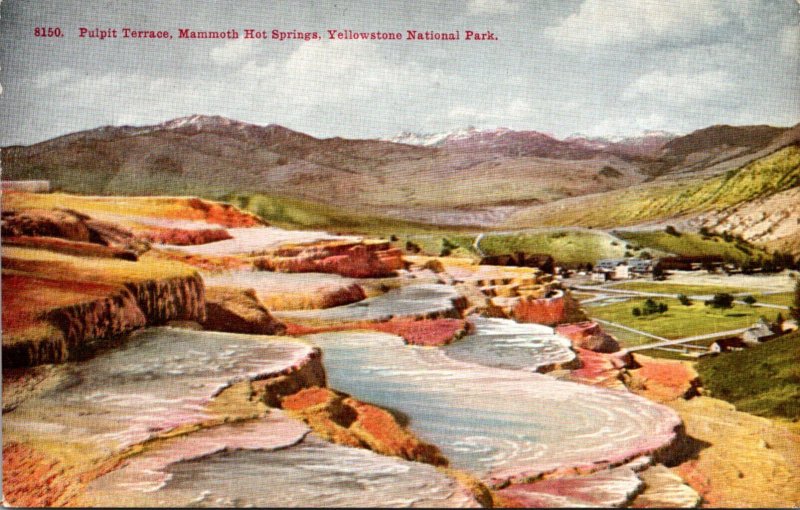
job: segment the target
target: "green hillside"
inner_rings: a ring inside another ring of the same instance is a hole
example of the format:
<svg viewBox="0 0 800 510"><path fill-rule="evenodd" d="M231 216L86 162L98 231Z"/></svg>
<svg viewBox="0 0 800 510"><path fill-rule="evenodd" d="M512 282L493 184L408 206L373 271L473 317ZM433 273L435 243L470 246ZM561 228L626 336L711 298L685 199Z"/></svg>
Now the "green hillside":
<svg viewBox="0 0 800 510"><path fill-rule="evenodd" d="M671 235L662 230L656 231L618 232L619 237L648 249L684 256L718 255L729 261L741 264L754 257L768 258L768 254L764 250L739 239L726 240L719 236L705 237L695 233L682 232L677 235Z"/></svg>
<svg viewBox="0 0 800 510"><path fill-rule="evenodd" d="M517 214L508 222L508 226L519 227L539 225L576 225L600 227L622 226L655 219L663 219L693 213L723 209L740 203L786 190L800 185L800 147L792 145L733 171L703 180L694 180L663 182L600 194L579 197L563 203L556 207L534 207Z"/></svg>
<svg viewBox="0 0 800 510"><path fill-rule="evenodd" d="M800 346L800 332L795 332L746 350L721 354L715 357L702 358L697 365L704 387L710 390L713 397L723 399L735 405L739 410L767 417L780 417L797 421L800 417Z"/></svg>

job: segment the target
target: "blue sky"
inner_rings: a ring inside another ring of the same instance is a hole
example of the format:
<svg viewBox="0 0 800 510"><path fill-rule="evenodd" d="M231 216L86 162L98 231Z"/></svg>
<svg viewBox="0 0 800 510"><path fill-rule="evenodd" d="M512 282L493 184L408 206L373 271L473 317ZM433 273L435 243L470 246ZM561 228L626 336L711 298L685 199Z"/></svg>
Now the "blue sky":
<svg viewBox="0 0 800 510"><path fill-rule="evenodd" d="M259 124L277 123L319 137L377 138L402 131L437 132L468 126L542 130L560 137L581 133L598 136L632 134L652 129L683 133L713 124L753 124L794 125L800 119L800 6L795 0L465 0L438 2L328 2L321 6L299 1L229 1L225 2L68 0L21 1L5 0L0 7L0 66L2 133L0 145L32 143L70 132L111 124L149 124L196 113L216 114ZM178 41L177 29L216 30L255 28L325 32L329 29L400 31L414 30L491 30L500 39L496 42L332 41ZM176 39L165 41L79 39L77 32L79 27L134 28L172 31ZM61 26L67 35L59 39L35 38L32 33L35 26Z"/></svg>

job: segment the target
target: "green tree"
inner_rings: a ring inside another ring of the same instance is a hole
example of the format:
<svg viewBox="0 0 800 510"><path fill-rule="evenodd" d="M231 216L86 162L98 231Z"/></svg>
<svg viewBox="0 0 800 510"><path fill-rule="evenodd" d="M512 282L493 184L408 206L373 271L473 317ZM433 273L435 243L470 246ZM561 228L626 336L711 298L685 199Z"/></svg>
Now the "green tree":
<svg viewBox="0 0 800 510"><path fill-rule="evenodd" d="M795 283L793 304L790 308L790 315L796 320L800 320L800 278L798 278Z"/></svg>
<svg viewBox="0 0 800 510"><path fill-rule="evenodd" d="M715 308L723 309L728 308L733 308L734 296L728 293L718 293L714 294L713 298L705 303L707 307L708 306Z"/></svg>
<svg viewBox="0 0 800 510"><path fill-rule="evenodd" d="M743 302L751 306L757 302L756 298L754 296L750 295L743 297Z"/></svg>
<svg viewBox="0 0 800 510"><path fill-rule="evenodd" d="M692 303L691 299L686 295L684 294L678 294L677 298L682 305L686 306L690 306Z"/></svg>

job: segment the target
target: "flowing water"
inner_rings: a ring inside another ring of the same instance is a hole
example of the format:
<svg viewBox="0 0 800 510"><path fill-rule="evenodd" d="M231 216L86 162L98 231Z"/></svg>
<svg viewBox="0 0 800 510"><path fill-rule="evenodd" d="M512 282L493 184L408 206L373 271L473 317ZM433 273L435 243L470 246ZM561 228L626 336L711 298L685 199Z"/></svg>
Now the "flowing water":
<svg viewBox="0 0 800 510"><path fill-rule="evenodd" d="M506 319L475 317L469 319L475 327L475 331L458 341L447 345L443 349L447 356L454 359L492 367L536 371L541 368L569 362L575 359L575 354L571 349L571 342L567 339L555 334L553 328L536 324L525 324Z"/></svg>
<svg viewBox="0 0 800 510"><path fill-rule="evenodd" d="M263 336L191 331L168 328L152 328L133 335L122 345L83 362L64 364L58 386L25 402L3 419L3 434L24 434L35 430L39 436L62 442L80 444L110 452L115 452L179 426L203 421L210 416L205 406L218 392L237 381L264 377L299 363L309 355L313 347L293 340L270 341Z"/></svg>
<svg viewBox="0 0 800 510"><path fill-rule="evenodd" d="M251 424L244 426L226 426L224 431L208 430L192 434L184 440L138 456L122 468L92 482L77 503L83 506L256 507L325 507L368 506L399 507L415 506L430 507L475 507L478 503L452 480L431 466L380 455L367 450L340 446L309 436L296 444L277 449L269 443L276 430L274 424ZM211 435L225 436L224 447L218 447ZM249 442L240 440L242 436L252 438Z"/></svg>
<svg viewBox="0 0 800 510"><path fill-rule="evenodd" d="M673 439L680 418L671 410L626 392L609 390L563 381L527 371L502 369L453 360L440 349L408 346L399 337L375 332L335 332L307 336L311 341L322 347L330 386L349 393L360 399L401 411L411 418L411 428L422 438L439 446L455 467L465 469L492 481L545 472L564 467L590 467L599 462L618 462L663 446Z"/></svg>

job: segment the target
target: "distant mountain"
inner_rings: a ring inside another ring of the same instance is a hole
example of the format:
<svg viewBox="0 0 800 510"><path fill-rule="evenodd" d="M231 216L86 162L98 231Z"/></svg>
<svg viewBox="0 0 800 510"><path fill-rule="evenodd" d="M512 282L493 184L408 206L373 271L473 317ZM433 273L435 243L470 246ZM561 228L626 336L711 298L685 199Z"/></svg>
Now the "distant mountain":
<svg viewBox="0 0 800 510"><path fill-rule="evenodd" d="M519 156L568 157L579 159L590 157L599 152L611 153L626 157L652 156L667 143L678 136L664 131L645 131L641 136L617 137L592 137L580 134L575 134L561 140L547 134L536 131L520 131L504 128L479 130L473 127L468 127L446 132L421 134L405 131L395 136L381 139L390 142L429 147L447 147L472 150L488 150Z"/></svg>
<svg viewBox="0 0 800 510"><path fill-rule="evenodd" d="M635 187L652 180L651 185L709 175L720 175L799 141L800 127L784 128L765 126L714 126L679 137L658 131L624 139L604 139L575 136L561 140L541 132L504 129L480 130L469 128L438 135L404 134L389 140L320 139L274 124L261 126L217 116L194 115L147 126L108 126L70 134L32 145L7 147L2 150L3 179L49 179L55 189L88 194L160 195L165 194L217 197L258 194L287 197L325 203L340 209L443 224L478 224L502 222L506 216L520 210L584 196Z"/></svg>

